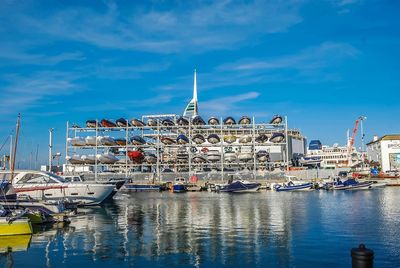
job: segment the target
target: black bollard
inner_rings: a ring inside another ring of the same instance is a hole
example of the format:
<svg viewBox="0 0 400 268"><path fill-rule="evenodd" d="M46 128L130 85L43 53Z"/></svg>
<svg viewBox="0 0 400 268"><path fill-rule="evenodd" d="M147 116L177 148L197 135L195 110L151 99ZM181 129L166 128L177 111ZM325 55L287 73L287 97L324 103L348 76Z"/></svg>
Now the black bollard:
<svg viewBox="0 0 400 268"><path fill-rule="evenodd" d="M373 263L374 253L372 250L366 248L364 244L360 244L358 248L352 248L351 250L352 264L352 268L371 268L373 267Z"/></svg>

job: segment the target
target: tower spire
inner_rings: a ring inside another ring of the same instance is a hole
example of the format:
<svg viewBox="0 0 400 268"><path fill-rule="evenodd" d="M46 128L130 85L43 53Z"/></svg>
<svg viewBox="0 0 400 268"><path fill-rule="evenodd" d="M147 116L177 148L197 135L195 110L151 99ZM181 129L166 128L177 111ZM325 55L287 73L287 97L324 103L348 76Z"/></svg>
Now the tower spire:
<svg viewBox="0 0 400 268"><path fill-rule="evenodd" d="M198 108L197 89L197 83L196 72L196 68L194 71L194 77L193 96L191 101L190 101L185 110L183 116L189 116L194 117L198 115Z"/></svg>

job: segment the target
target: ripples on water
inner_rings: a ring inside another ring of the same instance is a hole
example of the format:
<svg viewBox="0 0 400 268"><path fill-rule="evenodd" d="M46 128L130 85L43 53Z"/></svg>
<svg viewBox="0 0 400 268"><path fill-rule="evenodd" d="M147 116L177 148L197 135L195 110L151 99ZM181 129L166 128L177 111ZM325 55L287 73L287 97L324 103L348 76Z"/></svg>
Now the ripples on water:
<svg viewBox="0 0 400 268"><path fill-rule="evenodd" d="M116 266L163 267L167 266L188 267L237 267L241 266L262 267L351 267L350 249L362 242L375 251L375 267L400 267L400 251L399 247L400 235L400 188L387 188L369 191L339 192L316 191L312 192L263 192L252 194L237 194L197 193L175 194L166 192L160 193L119 193L113 201L100 207L80 208L81 214L73 218L70 226L47 229L43 227L32 236L29 248L25 251L1 254L0 263L4 266L11 264L17 267L73 266L100 267Z"/></svg>

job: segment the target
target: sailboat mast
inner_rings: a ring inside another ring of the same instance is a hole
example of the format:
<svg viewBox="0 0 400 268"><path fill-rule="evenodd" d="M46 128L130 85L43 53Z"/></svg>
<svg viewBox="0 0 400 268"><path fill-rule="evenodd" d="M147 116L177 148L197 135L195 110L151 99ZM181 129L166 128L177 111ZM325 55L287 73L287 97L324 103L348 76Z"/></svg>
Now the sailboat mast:
<svg viewBox="0 0 400 268"><path fill-rule="evenodd" d="M11 182L12 182L14 174L16 158L17 150L18 139L19 135L20 121L20 113L18 113L18 116L16 126L16 134L15 138L14 149L12 158L11 169L11 179L10 177Z"/></svg>

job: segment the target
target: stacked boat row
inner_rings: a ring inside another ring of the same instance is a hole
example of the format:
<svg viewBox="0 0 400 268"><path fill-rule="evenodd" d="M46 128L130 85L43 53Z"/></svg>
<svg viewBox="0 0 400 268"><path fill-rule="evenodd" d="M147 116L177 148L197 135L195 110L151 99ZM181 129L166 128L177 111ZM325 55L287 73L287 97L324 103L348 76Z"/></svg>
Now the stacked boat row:
<svg viewBox="0 0 400 268"><path fill-rule="evenodd" d="M95 120L86 120L86 127L91 128L102 127L106 128L127 127L145 127L146 125L152 127L156 127L160 125L165 127L176 126L183 126L191 124L195 126L201 126L208 125L213 126L220 125L220 120L216 117L210 117L207 122L200 116L197 116L191 119L184 117L179 117L178 119L174 120L167 118L161 120L154 118L149 118L146 123L139 119L133 118L135 119L128 120L124 118L120 118L115 121L107 119L103 119L99 121ZM246 116L242 116L237 123L235 119L230 116L221 121L225 125L250 125L251 121L250 117ZM282 123L283 117L279 115L275 115L270 121L269 124L278 125Z"/></svg>
<svg viewBox="0 0 400 268"><path fill-rule="evenodd" d="M68 138L68 142L73 146L127 146L127 140L124 138L119 138L115 139L109 136L100 136L96 137L92 136L85 137L87 138L80 137ZM278 143L283 142L285 138L284 134L280 132L277 132L269 134L261 134L256 137L255 140L256 143L267 143L265 142ZM202 134L196 134L191 138L193 143L199 145L205 143L206 141L211 144L217 144L221 142L221 137L217 134L214 133L209 135L205 138ZM162 136L160 139L161 142L166 145L178 144L182 145L187 144L191 141L189 139L185 134L180 134L175 138L168 136ZM252 135L244 135L240 136L232 135L224 135L222 139L224 143L232 144L236 142L245 144L253 141ZM129 138L128 144L137 145L143 145L147 142L140 136L136 135Z"/></svg>

